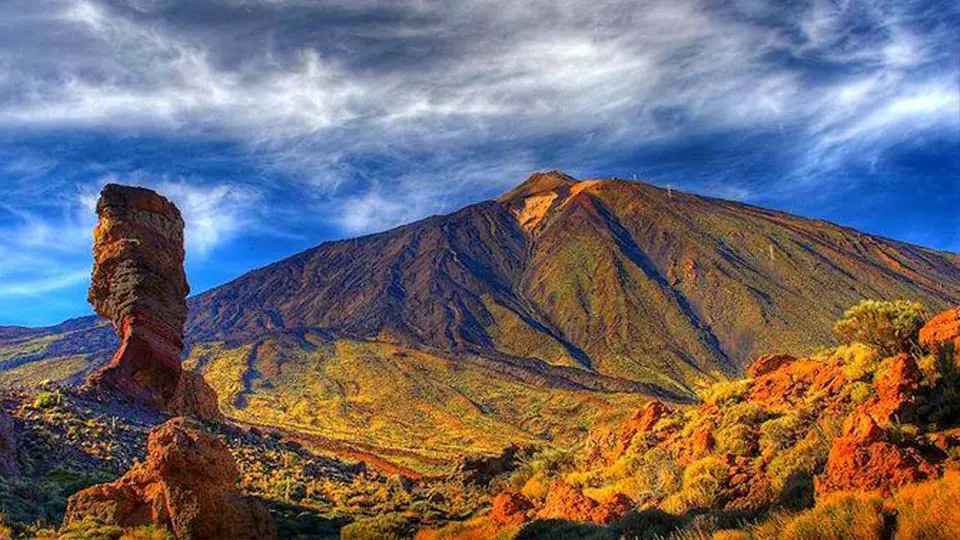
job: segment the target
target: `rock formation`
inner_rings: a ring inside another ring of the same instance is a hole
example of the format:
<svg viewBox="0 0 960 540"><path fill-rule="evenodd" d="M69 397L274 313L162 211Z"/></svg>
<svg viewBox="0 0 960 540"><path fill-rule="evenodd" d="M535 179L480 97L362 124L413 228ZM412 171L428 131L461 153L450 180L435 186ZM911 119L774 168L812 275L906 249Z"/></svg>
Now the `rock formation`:
<svg viewBox="0 0 960 540"><path fill-rule="evenodd" d="M205 418L217 417L216 396L197 373L182 377L180 357L183 350L183 330L188 311L186 301L189 290L184 270L183 218L175 205L155 192L142 188L109 184L104 187L97 205L98 223L94 231L94 267L88 299L98 313L111 321L122 343L108 364L90 376L87 385L117 391L136 402L178 414L187 414Z"/></svg>
<svg viewBox="0 0 960 540"><path fill-rule="evenodd" d="M960 305L951 309L941 312L929 320L921 329L919 335L919 341L922 346L931 349L942 346L947 343L952 343L956 350L960 352Z"/></svg>
<svg viewBox="0 0 960 540"><path fill-rule="evenodd" d="M178 539L204 540L225 539L239 540L276 538L277 533L275 524L266 509L254 500L243 495L238 488L239 474L235 460L224 443L204 430L198 422L179 416L153 429L148 438L148 454L145 462L136 465L121 478L113 483L96 485L77 493L69 499L64 525L87 519L124 528L156 523L167 529Z"/></svg>
<svg viewBox="0 0 960 540"><path fill-rule="evenodd" d="M458 479L463 485L473 484L486 487L497 476L511 472L517 468L524 459L532 455L535 451L533 447L515 444L511 444L504 448L499 456L467 456L462 458L455 467L453 477Z"/></svg>

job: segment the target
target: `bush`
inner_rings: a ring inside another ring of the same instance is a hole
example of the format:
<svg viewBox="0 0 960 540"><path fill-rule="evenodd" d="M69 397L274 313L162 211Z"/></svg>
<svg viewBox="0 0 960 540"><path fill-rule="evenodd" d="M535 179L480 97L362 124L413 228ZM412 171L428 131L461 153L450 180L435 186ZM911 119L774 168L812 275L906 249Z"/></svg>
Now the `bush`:
<svg viewBox="0 0 960 540"><path fill-rule="evenodd" d="M344 527L341 531L341 540L366 540L370 539L397 540L402 540L412 537L415 528L411 520L401 514L393 513L356 521Z"/></svg>
<svg viewBox="0 0 960 540"><path fill-rule="evenodd" d="M734 381L717 383L708 388L704 396L704 400L707 404L718 405L734 402L738 403L743 401L749 391L752 381L748 379L743 379Z"/></svg>
<svg viewBox="0 0 960 540"><path fill-rule="evenodd" d="M799 515L788 524L783 532L783 539L788 540L878 540L884 537L884 519L881 513L882 499L876 495L847 492L829 496L812 509Z"/></svg>
<svg viewBox="0 0 960 540"><path fill-rule="evenodd" d="M846 378L851 381L857 381L864 380L871 377L877 370L880 364L881 357L875 349L861 343L854 343L849 345L838 347L834 357L839 357L844 363L842 370Z"/></svg>
<svg viewBox="0 0 960 540"><path fill-rule="evenodd" d="M46 391L41 391L36 397L33 403L33 408L49 408L59 404L59 396L57 393Z"/></svg>
<svg viewBox="0 0 960 540"><path fill-rule="evenodd" d="M756 437L756 433L750 426L743 424L736 424L719 430L714 433L717 452L721 454L731 454L737 456L746 456L752 453L755 449Z"/></svg>
<svg viewBox="0 0 960 540"><path fill-rule="evenodd" d="M850 386L849 392L851 401L855 404L861 404L867 401L873 395L873 390L871 385L862 381L857 381Z"/></svg>
<svg viewBox="0 0 960 540"><path fill-rule="evenodd" d="M813 477L825 464L829 448L828 443L815 431L811 431L804 439L789 449L776 456L771 462L767 470L767 474L773 488L780 496L781 501L789 506L796 507L808 506L812 504L813 492Z"/></svg>
<svg viewBox="0 0 960 540"><path fill-rule="evenodd" d="M791 447L796 443L799 431L803 424L799 416L794 414L788 414L783 416L769 420L761 424L760 429L761 436L759 441L761 448L764 452L779 452Z"/></svg>
<svg viewBox="0 0 960 540"><path fill-rule="evenodd" d="M856 342L874 347L881 355L886 356L916 350L918 333L923 324L925 318L923 305L915 302L903 301L885 301L865 300L847 310L835 326L835 330L842 341L848 344Z"/></svg>
<svg viewBox="0 0 960 540"><path fill-rule="evenodd" d="M709 456L692 463L683 471L682 496L685 503L691 507L706 508L713 506L718 501L720 489L725 485L727 479L728 467L723 461L714 456Z"/></svg>
<svg viewBox="0 0 960 540"><path fill-rule="evenodd" d="M960 496L960 473L949 470L941 480L925 482L901 488L896 494L894 501L897 509L897 524L895 538L899 540L919 539L960 538L960 512L957 511L956 502Z"/></svg>

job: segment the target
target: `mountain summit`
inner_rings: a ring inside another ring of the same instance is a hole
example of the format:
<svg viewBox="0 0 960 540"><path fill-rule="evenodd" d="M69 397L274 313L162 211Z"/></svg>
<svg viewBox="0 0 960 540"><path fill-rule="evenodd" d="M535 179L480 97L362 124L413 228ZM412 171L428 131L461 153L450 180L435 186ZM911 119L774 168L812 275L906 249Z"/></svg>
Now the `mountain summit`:
<svg viewBox="0 0 960 540"><path fill-rule="evenodd" d="M577 180L558 171L536 173L502 197L369 236L322 244L190 299L186 335L190 350L185 366L204 371L228 415L332 433L339 439L393 448L400 455L411 450L411 438L436 455L443 448L470 447L493 450L503 442L562 436L557 427L617 406L618 396L640 393L678 400L700 385L733 376L757 356L783 351L810 351L833 342L832 325L845 308L864 298L916 300L937 311L960 302L960 257L766 209L617 179ZM52 358L63 357L60 378L81 377L113 345L101 322L91 318L44 330L4 329L0 350L7 371L0 380L20 380Z"/></svg>

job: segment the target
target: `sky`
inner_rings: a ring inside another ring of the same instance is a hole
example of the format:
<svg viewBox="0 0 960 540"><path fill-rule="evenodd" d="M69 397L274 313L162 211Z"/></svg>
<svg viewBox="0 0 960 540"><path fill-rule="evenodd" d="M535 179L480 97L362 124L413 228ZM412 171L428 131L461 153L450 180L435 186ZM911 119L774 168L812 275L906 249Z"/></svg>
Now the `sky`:
<svg viewBox="0 0 960 540"><path fill-rule="evenodd" d="M156 188L180 206L187 223L187 272L194 292L204 291L251 270L325 241L366 234L495 197L537 170L559 169L580 178L622 177L788 211L943 250L960 251L960 4L954 1L838 0L501 1L353 0L0 0L0 325L46 325L92 312L86 302L96 196L104 183L117 182Z"/></svg>

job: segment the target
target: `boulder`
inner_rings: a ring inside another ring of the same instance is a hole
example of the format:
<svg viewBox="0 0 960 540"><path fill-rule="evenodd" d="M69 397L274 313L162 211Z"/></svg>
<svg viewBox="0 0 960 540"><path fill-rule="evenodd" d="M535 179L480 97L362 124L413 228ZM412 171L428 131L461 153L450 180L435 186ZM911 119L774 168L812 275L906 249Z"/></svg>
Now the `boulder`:
<svg viewBox="0 0 960 540"><path fill-rule="evenodd" d="M871 402L868 411L871 416L882 424L888 424L895 423L899 424L910 423L915 420L916 401L922 379L922 373L916 361L911 355L901 354L894 357L886 359L875 377L874 386L876 393L876 399Z"/></svg>
<svg viewBox="0 0 960 540"><path fill-rule="evenodd" d="M502 492L493 498L490 519L499 526L506 526L519 525L527 521L527 512L533 508L533 504L521 494L512 492Z"/></svg>
<svg viewBox="0 0 960 540"><path fill-rule="evenodd" d="M960 306L958 306L940 313L932 318L920 329L919 336L919 341L922 346L929 349L934 349L942 346L947 343L952 343L956 350L960 352Z"/></svg>
<svg viewBox="0 0 960 540"><path fill-rule="evenodd" d="M148 454L145 462L136 465L117 481L88 488L70 497L63 526L86 519L109 525L127 528L155 523L167 529L178 539L206 540L230 538L236 540L277 538L276 526L266 509L254 500L243 495L238 488L239 474L235 460L224 443L206 431L200 423L185 417L177 417L153 429L148 438Z"/></svg>
<svg viewBox="0 0 960 540"><path fill-rule="evenodd" d="M894 488L939 475L937 468L926 460L920 452L910 446L899 446L885 440L885 432L868 414L860 413L848 418L843 435L832 442L825 471L816 481L817 494L846 490L882 491L889 492Z"/></svg>
<svg viewBox="0 0 960 540"><path fill-rule="evenodd" d="M621 427L617 436L617 443L614 449L612 458L615 459L623 455L629 447L633 438L638 434L652 430L659 420L671 412L670 408L658 400L653 400L647 403L628 420Z"/></svg>
<svg viewBox="0 0 960 540"><path fill-rule="evenodd" d="M182 370L174 394L167 406L168 413L179 416L188 416L210 420L219 420L223 418L219 408L217 394L206 382L201 374L190 370Z"/></svg>
<svg viewBox="0 0 960 540"><path fill-rule="evenodd" d="M541 519L559 519L584 522L592 521L594 512L599 505L597 502L583 494L579 489L562 481L556 481L551 485L543 506L536 515Z"/></svg>
<svg viewBox="0 0 960 540"><path fill-rule="evenodd" d="M774 354L772 355L762 356L756 359L746 370L746 376L754 378L774 371L785 365L796 361L795 357L785 354Z"/></svg>

